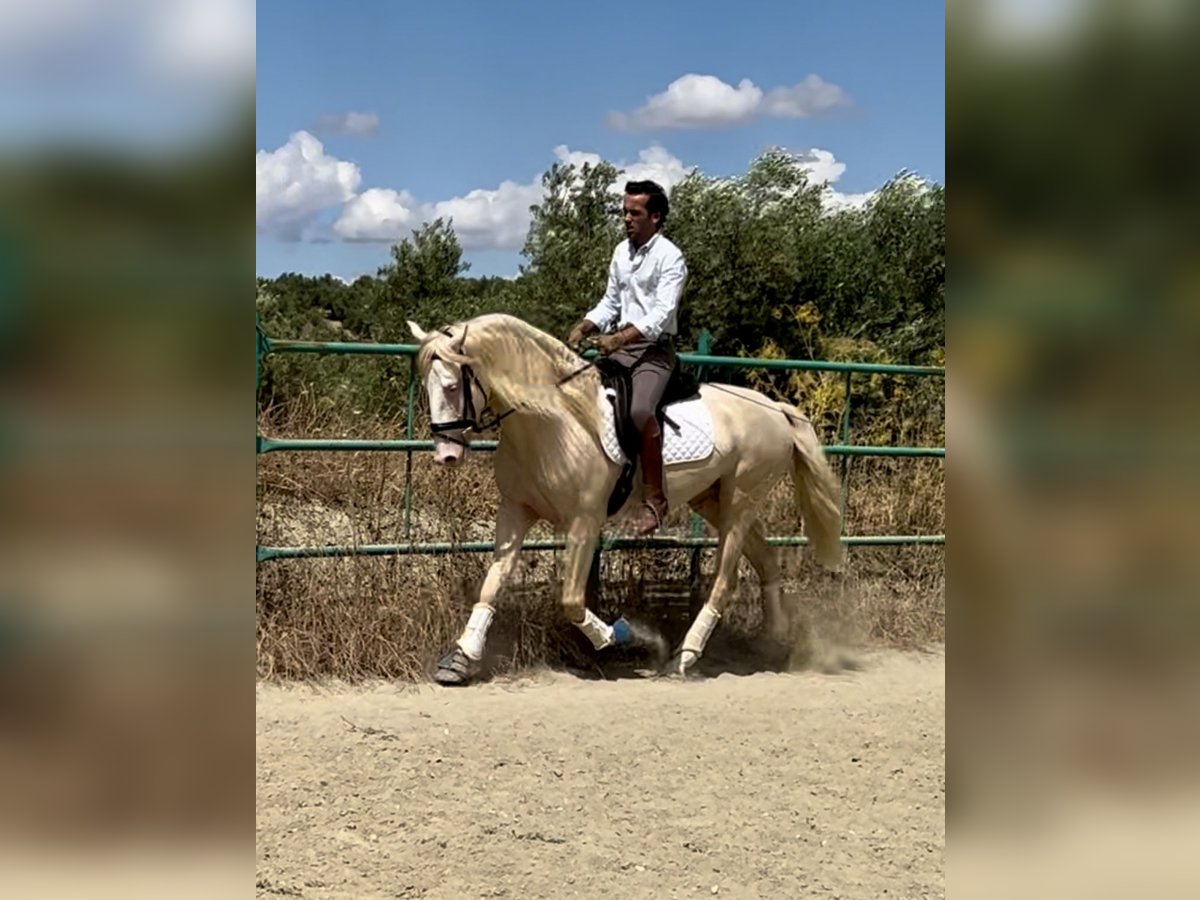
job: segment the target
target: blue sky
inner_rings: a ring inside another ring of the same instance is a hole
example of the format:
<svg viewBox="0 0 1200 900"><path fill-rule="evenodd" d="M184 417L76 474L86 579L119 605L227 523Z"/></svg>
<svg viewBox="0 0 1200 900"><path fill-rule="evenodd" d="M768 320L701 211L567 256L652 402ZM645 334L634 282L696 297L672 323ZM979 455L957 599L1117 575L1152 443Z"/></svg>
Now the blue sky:
<svg viewBox="0 0 1200 900"><path fill-rule="evenodd" d="M528 204L536 201L539 175L557 160L607 159L671 184L691 167L716 176L740 174L766 146L784 146L831 188L831 203L857 203L902 168L944 183L944 5L930 2L696 3L662 6L462 2L426 4L260 0L257 6L257 272L268 277L287 271L357 277L387 263L390 244L433 215L453 215L473 275L515 275Z"/></svg>

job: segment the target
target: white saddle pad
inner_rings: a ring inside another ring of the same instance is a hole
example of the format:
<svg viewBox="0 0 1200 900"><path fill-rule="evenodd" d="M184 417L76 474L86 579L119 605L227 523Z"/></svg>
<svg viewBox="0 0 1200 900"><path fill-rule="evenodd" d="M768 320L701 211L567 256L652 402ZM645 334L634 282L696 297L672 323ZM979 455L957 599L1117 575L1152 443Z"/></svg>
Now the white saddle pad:
<svg viewBox="0 0 1200 900"><path fill-rule="evenodd" d="M667 422L663 422L663 459L664 465L702 460L710 456L714 449L714 436L712 418L703 399L698 398L673 404L667 408L666 414L678 428ZM603 422L602 442L606 453L615 463L623 465L627 460L617 440L614 419L614 411L609 392L602 387L598 398Z"/></svg>

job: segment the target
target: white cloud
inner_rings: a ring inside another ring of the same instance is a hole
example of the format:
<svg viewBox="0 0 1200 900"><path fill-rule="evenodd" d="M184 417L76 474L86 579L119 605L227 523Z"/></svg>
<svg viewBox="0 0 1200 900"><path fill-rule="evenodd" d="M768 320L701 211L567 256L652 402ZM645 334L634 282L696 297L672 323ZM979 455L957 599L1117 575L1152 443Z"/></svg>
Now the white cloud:
<svg viewBox="0 0 1200 900"><path fill-rule="evenodd" d="M646 104L629 114L614 112L607 117L608 124L615 128L632 131L660 128L717 128L744 124L760 117L803 118L821 114L851 103L850 98L843 89L812 74L796 85L776 88L766 93L747 78L735 87L714 76L689 73L673 81L664 92L650 97Z"/></svg>
<svg viewBox="0 0 1200 900"><path fill-rule="evenodd" d="M736 88L711 75L687 74L672 82L665 92L650 97L645 105L628 115L616 112L609 114L608 121L611 126L624 130L640 130L657 127L676 128L693 128L718 127L746 122L754 117L762 101L762 91L747 79L743 79Z"/></svg>
<svg viewBox="0 0 1200 900"><path fill-rule="evenodd" d="M530 207L541 202L544 197L540 174L530 182L522 185L507 180L494 190L475 190L463 196L426 206L427 218L445 217L453 219L454 229L465 249L493 249L518 250L523 246L531 220ZM653 179L668 191L689 173L682 162L660 146L654 145L641 151L637 161L632 163L616 162L617 167L625 170L612 185L613 192L619 194L626 180ZM553 152L558 162L580 166L587 164L596 165L602 161L601 155L592 152L572 150L565 145L558 145Z"/></svg>
<svg viewBox="0 0 1200 900"><path fill-rule="evenodd" d="M862 208L874 195L874 191L846 194L838 191L831 186L839 180L846 169L846 165L835 158L832 152L817 148L812 148L807 151L793 154L793 158L797 166L807 171L810 182L828 186L822 198L824 209L830 212Z"/></svg>
<svg viewBox="0 0 1200 900"><path fill-rule="evenodd" d="M349 199L333 226L334 234L344 240L389 242L405 238L411 228L440 217L452 220L454 230L465 250L495 249L518 250L523 246L531 220L530 207L540 203L544 195L539 175L524 183L505 181L495 188L483 188L441 201L417 203L409 193L375 188ZM653 145L639 152L637 162L615 164L626 171L612 184L612 191L619 195L626 180L650 179L659 182L668 191L691 171L661 146ZM554 158L561 164L596 165L602 161L601 155L560 145L553 149Z"/></svg>
<svg viewBox="0 0 1200 900"><path fill-rule="evenodd" d="M344 206L340 215L333 225L333 232L342 239L353 242L380 241L393 242L407 236L409 231L419 223L415 201L407 191L398 192L390 189L372 188L349 200Z"/></svg>
<svg viewBox="0 0 1200 900"><path fill-rule="evenodd" d="M625 171L616 184L619 190L623 190L624 180L652 180L660 184L669 194L672 188L686 177L695 167L685 167L682 161L672 155L664 148L659 145L654 145L639 152L638 162L623 165Z"/></svg>
<svg viewBox="0 0 1200 900"><path fill-rule="evenodd" d="M505 180L497 189L476 189L463 196L435 203L427 208L430 219L441 217L452 219L454 231L465 249L520 249L526 236L530 220L529 207L542 199L540 178L526 185Z"/></svg>
<svg viewBox="0 0 1200 900"><path fill-rule="evenodd" d="M613 164L624 171L612 185L614 193L620 193L627 180L652 180L660 184L668 192L693 170L660 145L655 144L640 151L636 163L619 162ZM554 148L554 154L560 163L581 166L586 163L594 166L603 160L599 154L582 151L573 151L564 144Z"/></svg>
<svg viewBox="0 0 1200 900"><path fill-rule="evenodd" d="M380 121L376 113L350 111L342 114L323 115L319 118L316 127L320 132L341 134L362 137L373 136L377 133Z"/></svg>
<svg viewBox="0 0 1200 900"><path fill-rule="evenodd" d="M831 184L839 179L846 170L846 165L835 158L831 151L816 148L793 154L793 158L797 166L807 171L810 182Z"/></svg>
<svg viewBox="0 0 1200 900"><path fill-rule="evenodd" d="M790 87L782 87L771 90L763 99L762 110L765 115L782 118L805 118L831 111L839 107L850 105L850 99L843 89L836 85L826 82L815 74L810 74L800 83Z"/></svg>
<svg viewBox="0 0 1200 900"><path fill-rule="evenodd" d="M356 164L327 155L321 142L307 131L298 131L281 147L273 151L259 150L256 154L256 229L289 240L300 240L307 227L321 211L350 200L355 194L361 180L361 174Z"/></svg>

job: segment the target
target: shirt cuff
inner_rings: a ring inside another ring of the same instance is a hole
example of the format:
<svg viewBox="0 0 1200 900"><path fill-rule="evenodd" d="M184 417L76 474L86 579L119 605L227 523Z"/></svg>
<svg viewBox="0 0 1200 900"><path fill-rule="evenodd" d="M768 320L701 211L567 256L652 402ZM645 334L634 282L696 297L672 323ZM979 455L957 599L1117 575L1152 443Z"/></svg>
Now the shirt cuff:
<svg viewBox="0 0 1200 900"><path fill-rule="evenodd" d="M655 341L662 335L663 325L655 322L652 318L643 318L639 320L628 323L637 328L646 340Z"/></svg>
<svg viewBox="0 0 1200 900"><path fill-rule="evenodd" d="M606 311L601 307L595 307L585 314L584 318L602 331L613 322L615 317L610 314L606 315Z"/></svg>

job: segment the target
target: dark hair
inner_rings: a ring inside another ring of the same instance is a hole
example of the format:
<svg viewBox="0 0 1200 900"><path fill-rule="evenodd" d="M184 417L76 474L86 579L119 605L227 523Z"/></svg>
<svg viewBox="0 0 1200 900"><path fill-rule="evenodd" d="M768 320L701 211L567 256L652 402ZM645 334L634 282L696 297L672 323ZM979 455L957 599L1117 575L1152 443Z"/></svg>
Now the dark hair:
<svg viewBox="0 0 1200 900"><path fill-rule="evenodd" d="M664 190L660 185L653 181L647 180L640 181L628 181L625 186L625 194L630 195L647 195L646 209L649 214L660 213L659 228L665 223L669 209L668 199Z"/></svg>

